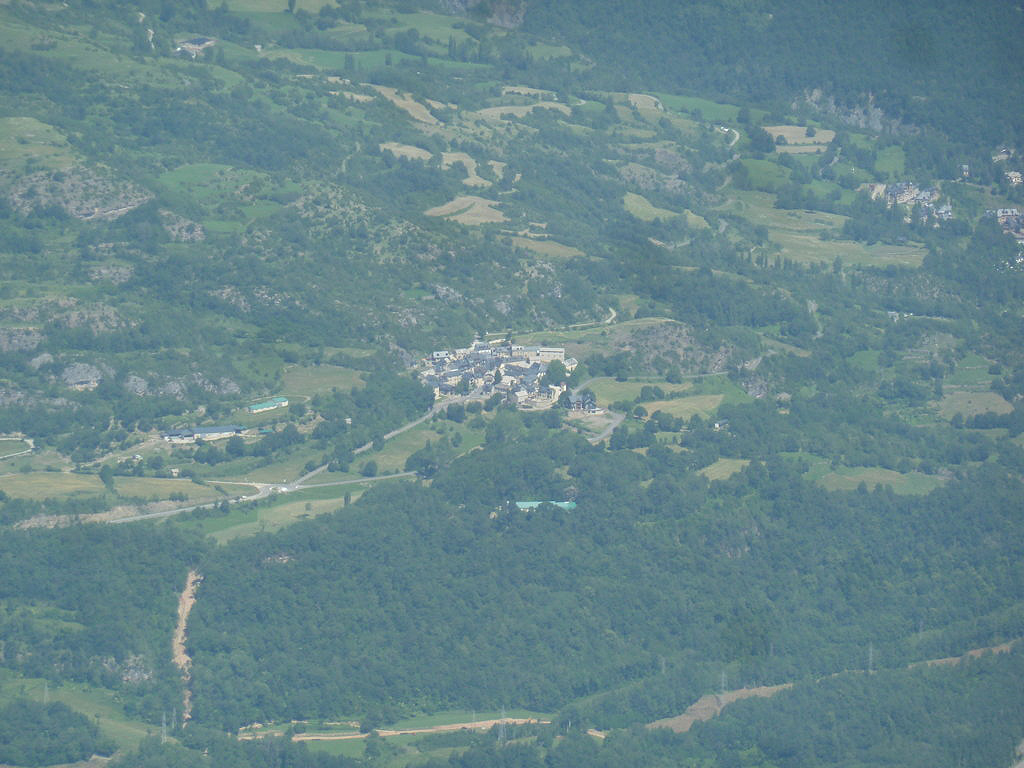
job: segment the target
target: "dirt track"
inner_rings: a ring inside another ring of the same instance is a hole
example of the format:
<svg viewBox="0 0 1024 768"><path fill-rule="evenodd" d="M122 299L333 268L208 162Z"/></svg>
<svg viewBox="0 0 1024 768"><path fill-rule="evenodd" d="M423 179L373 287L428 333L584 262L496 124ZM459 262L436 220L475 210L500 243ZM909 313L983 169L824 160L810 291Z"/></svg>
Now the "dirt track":
<svg viewBox="0 0 1024 768"><path fill-rule="evenodd" d="M380 736L385 737L403 735L416 735L456 731L464 729L481 730L487 730L494 726L503 723L509 725L532 724L546 724L550 721L522 718L504 718L433 726L425 728L388 730L382 729L376 731ZM359 732L337 734L297 734L293 736L293 741L303 741L322 740L327 741L364 739L370 734Z"/></svg>

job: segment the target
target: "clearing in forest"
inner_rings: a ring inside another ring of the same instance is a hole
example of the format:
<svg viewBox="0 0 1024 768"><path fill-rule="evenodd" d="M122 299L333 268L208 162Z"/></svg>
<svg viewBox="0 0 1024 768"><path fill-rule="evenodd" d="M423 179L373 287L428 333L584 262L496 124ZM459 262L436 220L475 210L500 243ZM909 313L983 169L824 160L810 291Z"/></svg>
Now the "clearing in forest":
<svg viewBox="0 0 1024 768"><path fill-rule="evenodd" d="M939 415L946 419L950 419L958 413L965 417L969 417L988 412L999 414L1006 414L1012 412L1013 406L996 392L946 387L946 392L939 403Z"/></svg>
<svg viewBox="0 0 1024 768"><path fill-rule="evenodd" d="M655 206L651 203L643 196L632 192L627 192L624 197L623 202L626 211L635 217L646 222L650 222L659 219L671 219L681 215L677 212Z"/></svg>
<svg viewBox="0 0 1024 768"><path fill-rule="evenodd" d="M525 86L503 86L502 91L502 95L510 94L534 97L547 100L554 99L556 94L551 91L538 89Z"/></svg>
<svg viewBox="0 0 1024 768"><path fill-rule="evenodd" d="M434 156L431 152L425 149L411 145L403 144L396 142L384 142L379 145L381 150L389 152L396 157L414 160L428 161Z"/></svg>
<svg viewBox="0 0 1024 768"><path fill-rule="evenodd" d="M664 107L661 102L657 97L646 94L634 93L629 93L627 97L629 104L641 111L651 111L664 112Z"/></svg>
<svg viewBox="0 0 1024 768"><path fill-rule="evenodd" d="M695 415L699 415L704 418L711 416L717 408L721 405L725 398L724 394L705 394L666 400L643 403L648 412L652 414L659 410L678 418L688 419Z"/></svg>
<svg viewBox="0 0 1024 768"><path fill-rule="evenodd" d="M571 114L570 108L564 104L556 102L543 101L530 105L512 105L489 107L478 110L475 114L488 119L502 119L506 116L523 117L536 109L552 109L560 112L567 116Z"/></svg>
<svg viewBox="0 0 1024 768"><path fill-rule="evenodd" d="M570 258L576 256L585 256L584 252L579 249L548 239L541 240L526 236L515 236L510 239L517 246L532 251L541 255L556 258Z"/></svg>
<svg viewBox="0 0 1024 768"><path fill-rule="evenodd" d="M473 196L460 196L447 203L427 210L424 215L435 217L441 217L467 225L476 225L488 223L499 223L507 220L503 213L496 208L500 203L495 201Z"/></svg>
<svg viewBox="0 0 1024 768"><path fill-rule="evenodd" d="M394 87L370 84L366 84L404 111L417 121L430 125L440 125L440 121L430 113L426 106L416 101L408 94L401 94Z"/></svg>
<svg viewBox="0 0 1024 768"><path fill-rule="evenodd" d="M707 694L692 705L682 714L674 717L662 719L648 724L647 728L667 728L677 733L686 733L695 722L707 721L717 716L725 706L739 700L757 697L771 697L780 691L793 687L792 683L778 685L739 689L724 692L720 694Z"/></svg>
<svg viewBox="0 0 1024 768"><path fill-rule="evenodd" d="M491 186L491 182L479 176L477 172L477 161L465 152L442 152L442 169L446 170L457 164L461 164L465 168L467 175L462 183L468 186L479 187L486 187Z"/></svg>
<svg viewBox="0 0 1024 768"><path fill-rule="evenodd" d="M747 459L721 458L697 472L702 475L710 481L726 479L745 468L751 461Z"/></svg>

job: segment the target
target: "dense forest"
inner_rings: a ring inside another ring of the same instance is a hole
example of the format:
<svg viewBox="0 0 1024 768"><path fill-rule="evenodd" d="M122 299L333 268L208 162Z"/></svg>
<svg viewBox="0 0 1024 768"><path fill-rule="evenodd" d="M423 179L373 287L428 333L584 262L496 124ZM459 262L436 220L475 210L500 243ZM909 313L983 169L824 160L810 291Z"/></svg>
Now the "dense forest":
<svg viewBox="0 0 1024 768"><path fill-rule="evenodd" d="M39 767L111 755L114 768L345 768L351 766L677 766L927 765L1010 766L1024 732L1022 691L1024 406L1024 186L1021 181L1024 18L1012 3L718 2L248 0L97 0L60 6L13 0L0 6L0 762ZM441 380L428 361L473 344L562 350L537 380L554 390L543 408L478 372ZM715 693L780 685L773 697L739 700L683 733L650 726ZM183 430L220 424L231 437L172 442Z"/></svg>

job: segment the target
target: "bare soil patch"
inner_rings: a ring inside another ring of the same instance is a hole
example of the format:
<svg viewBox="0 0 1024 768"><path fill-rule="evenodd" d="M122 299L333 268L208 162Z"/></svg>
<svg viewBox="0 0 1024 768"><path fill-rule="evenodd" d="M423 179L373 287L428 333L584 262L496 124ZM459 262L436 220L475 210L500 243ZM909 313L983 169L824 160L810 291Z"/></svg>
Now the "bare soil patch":
<svg viewBox="0 0 1024 768"><path fill-rule="evenodd" d="M191 570L188 575L185 588L179 597L178 612L178 618L172 641L172 661L181 671L185 687L183 701L182 722L188 721L191 716L191 691L188 685L191 678L191 659L187 653L186 647L187 637L187 622L189 614L195 602L197 589L202 580L202 576L198 572Z"/></svg>

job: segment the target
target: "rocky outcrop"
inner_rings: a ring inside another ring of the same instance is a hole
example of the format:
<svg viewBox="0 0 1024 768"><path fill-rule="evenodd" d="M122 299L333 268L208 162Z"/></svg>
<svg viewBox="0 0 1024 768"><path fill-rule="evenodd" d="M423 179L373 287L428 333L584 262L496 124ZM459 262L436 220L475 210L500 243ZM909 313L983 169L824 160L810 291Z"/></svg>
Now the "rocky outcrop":
<svg viewBox="0 0 1024 768"><path fill-rule="evenodd" d="M93 388L98 385L104 376L103 371L95 365L81 362L78 362L67 365L61 375L61 379L64 384L70 387L85 388Z"/></svg>
<svg viewBox="0 0 1024 768"><path fill-rule="evenodd" d="M124 388L129 392L137 396L143 396L147 394L149 390L149 385L146 379L131 373L125 379L123 383Z"/></svg>
<svg viewBox="0 0 1024 768"><path fill-rule="evenodd" d="M9 329L0 329L0 352L9 352L28 351L36 348L41 342L43 338L42 334L36 329L24 328L11 328Z"/></svg>
<svg viewBox="0 0 1024 768"><path fill-rule="evenodd" d="M460 14L465 14L481 6L483 12L489 11L487 22L508 29L518 28L523 22L527 8L527 0L444 0L443 5L449 13Z"/></svg>
<svg viewBox="0 0 1024 768"><path fill-rule="evenodd" d="M902 123L899 119L888 115L875 105L873 96L869 93L863 104L856 106L845 106L837 104L834 97L825 93L820 89L814 89L805 92L802 98L795 101L793 107L797 109L810 107L814 112L840 121L850 126L878 133L885 131L911 133L916 129Z"/></svg>
<svg viewBox="0 0 1024 768"><path fill-rule="evenodd" d="M112 220L120 217L152 199L152 193L126 180L117 178L106 169L77 166L63 171L43 171L23 176L15 181L7 195L11 206L22 215L26 215L36 208L59 207L72 217L83 220Z"/></svg>

